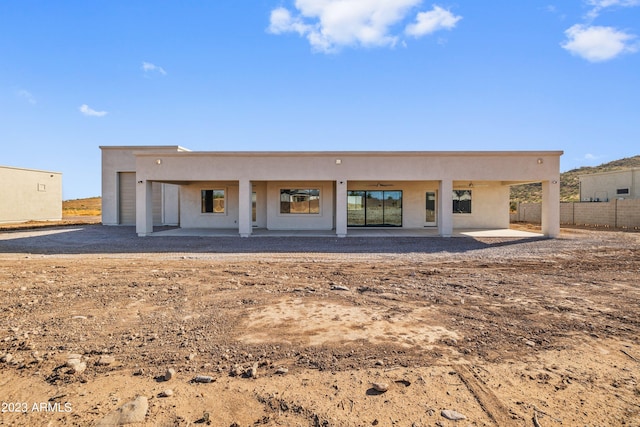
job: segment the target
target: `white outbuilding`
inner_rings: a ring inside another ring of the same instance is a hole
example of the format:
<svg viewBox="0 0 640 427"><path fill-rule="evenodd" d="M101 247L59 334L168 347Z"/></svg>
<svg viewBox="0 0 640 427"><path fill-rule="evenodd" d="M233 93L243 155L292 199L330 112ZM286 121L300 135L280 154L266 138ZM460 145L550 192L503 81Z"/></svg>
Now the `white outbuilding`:
<svg viewBox="0 0 640 427"><path fill-rule="evenodd" d="M613 171L602 172L582 175L579 176L580 188L580 200L583 202L606 202L617 199L640 199L640 168L636 167Z"/></svg>
<svg viewBox="0 0 640 427"><path fill-rule="evenodd" d="M0 223L11 223L33 221L56 221L62 219L62 173L5 166L0 166Z"/></svg>

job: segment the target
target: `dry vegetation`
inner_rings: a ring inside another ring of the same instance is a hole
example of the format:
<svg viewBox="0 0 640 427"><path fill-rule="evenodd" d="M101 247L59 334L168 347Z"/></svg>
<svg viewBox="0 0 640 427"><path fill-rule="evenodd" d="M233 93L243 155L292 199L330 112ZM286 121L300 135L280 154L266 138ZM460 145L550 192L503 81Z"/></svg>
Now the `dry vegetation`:
<svg viewBox="0 0 640 427"><path fill-rule="evenodd" d="M62 211L63 213L63 218L67 217L86 216L101 216L101 197L91 197L93 198L76 199L63 201Z"/></svg>

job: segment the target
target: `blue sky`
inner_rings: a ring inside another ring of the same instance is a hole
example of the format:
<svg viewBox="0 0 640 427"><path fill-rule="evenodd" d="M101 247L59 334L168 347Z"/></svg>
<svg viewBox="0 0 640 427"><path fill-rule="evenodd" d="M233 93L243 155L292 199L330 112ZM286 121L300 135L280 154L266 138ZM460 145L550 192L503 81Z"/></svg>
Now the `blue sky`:
<svg viewBox="0 0 640 427"><path fill-rule="evenodd" d="M561 168L567 170L640 154L640 0L491 1L345 0L78 1L0 0L0 165L59 171L63 173L63 198L70 199L100 195L100 145L180 145L195 150L564 150Z"/></svg>

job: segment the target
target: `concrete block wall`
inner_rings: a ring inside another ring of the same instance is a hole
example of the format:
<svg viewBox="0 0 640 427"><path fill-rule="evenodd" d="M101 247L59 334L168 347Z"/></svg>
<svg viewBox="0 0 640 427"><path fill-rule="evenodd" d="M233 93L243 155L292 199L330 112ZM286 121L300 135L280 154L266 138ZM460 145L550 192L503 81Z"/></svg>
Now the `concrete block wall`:
<svg viewBox="0 0 640 427"><path fill-rule="evenodd" d="M575 220L575 203L560 203L560 224L566 224L573 225Z"/></svg>
<svg viewBox="0 0 640 427"><path fill-rule="evenodd" d="M575 204L574 221L574 225L583 225L600 226L615 227L616 221L616 200L608 202L580 203Z"/></svg>
<svg viewBox="0 0 640 427"><path fill-rule="evenodd" d="M622 200L617 200L617 227L634 228L640 228L640 199L626 199Z"/></svg>
<svg viewBox="0 0 640 427"><path fill-rule="evenodd" d="M561 203L560 208L560 223L565 225L596 226L623 228L640 228L640 199L616 199L608 202ZM541 203L519 203L517 211L511 214L511 222L521 222L540 223L540 219Z"/></svg>
<svg viewBox="0 0 640 427"><path fill-rule="evenodd" d="M519 203L516 214L511 214L511 222L520 222L541 223L542 211L541 207L541 203Z"/></svg>

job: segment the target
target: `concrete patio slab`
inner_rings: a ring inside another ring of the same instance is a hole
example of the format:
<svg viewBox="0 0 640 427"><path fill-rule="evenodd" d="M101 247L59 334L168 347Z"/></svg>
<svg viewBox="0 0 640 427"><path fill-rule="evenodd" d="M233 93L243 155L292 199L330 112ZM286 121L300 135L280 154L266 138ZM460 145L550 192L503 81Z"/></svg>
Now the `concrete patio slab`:
<svg viewBox="0 0 640 427"><path fill-rule="evenodd" d="M346 238L371 237L440 237L436 228L416 229L396 229L376 228L374 229L349 229ZM543 234L511 229L460 229L454 231L452 237L470 237L475 238L479 237L512 238L541 238ZM165 237L171 236L178 237L240 237L237 229L180 228L156 231L150 235ZM253 229L251 237L319 237L336 238L335 230L279 230Z"/></svg>

